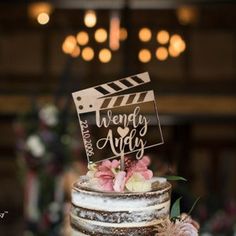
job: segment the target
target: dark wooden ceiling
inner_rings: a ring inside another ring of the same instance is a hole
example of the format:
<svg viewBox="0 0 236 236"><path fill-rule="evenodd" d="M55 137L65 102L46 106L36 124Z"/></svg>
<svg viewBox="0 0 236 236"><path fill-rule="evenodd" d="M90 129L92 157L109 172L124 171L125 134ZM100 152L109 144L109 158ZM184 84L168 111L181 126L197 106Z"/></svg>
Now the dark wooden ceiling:
<svg viewBox="0 0 236 236"><path fill-rule="evenodd" d="M128 40L122 44L120 50L114 54L114 60L108 65L103 65L97 59L90 62L84 62L79 58L73 59L63 54L60 46L67 34L75 34L81 30L87 30L92 37L95 29L87 29L83 23L83 19L86 1L78 1L74 8L75 1L54 1L55 7L48 25L42 26L28 16L27 10L28 2L16 1L0 1L0 91L2 95L21 96L43 95L54 94L59 90L64 94L68 94L72 91L116 79L125 76L149 70L155 89L159 95L191 95L234 96L236 92L236 13L236 4L232 1L178 1L178 5L173 3L177 1L166 1L167 5L163 6L163 1L147 1L145 7L140 7L145 1L130 1L133 3L127 5L122 1L120 10L122 26L127 26L129 33ZM154 51L157 46L154 38L148 45L141 44L137 38L138 30L146 25L155 32L161 29L166 29L171 33L180 33L186 41L187 49L178 59L169 58L165 63L153 59L149 64L143 64L138 61L137 56L138 51L144 46ZM181 25L176 14L176 9L183 3L187 3L196 8L198 12L198 20L188 25ZM100 5L97 10L98 21L96 28L100 27L109 28L109 20L111 9L106 9L112 1L99 1L103 4L109 4L106 6ZM93 42L91 44L97 53L100 46ZM158 5L152 9L147 6L154 2Z"/></svg>

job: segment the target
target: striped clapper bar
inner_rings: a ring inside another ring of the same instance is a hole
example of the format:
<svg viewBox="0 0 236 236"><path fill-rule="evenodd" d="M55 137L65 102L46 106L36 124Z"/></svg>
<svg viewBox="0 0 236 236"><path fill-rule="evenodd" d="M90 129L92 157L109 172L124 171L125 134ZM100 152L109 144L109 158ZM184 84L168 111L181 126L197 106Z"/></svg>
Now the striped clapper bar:
<svg viewBox="0 0 236 236"><path fill-rule="evenodd" d="M137 159L141 158L145 149L162 144L163 140L160 124L156 107L154 92L152 90L128 94L120 95L123 91L148 83L150 80L149 74L146 72L121 79L72 93L73 98L75 103L78 115L84 144L88 160L90 163L100 161L104 159L114 158L123 155L127 155L135 152ZM150 116L148 117L144 110L146 106L150 106L153 110L152 113L155 114L155 119L150 120ZM115 96L117 92L119 95Z"/></svg>

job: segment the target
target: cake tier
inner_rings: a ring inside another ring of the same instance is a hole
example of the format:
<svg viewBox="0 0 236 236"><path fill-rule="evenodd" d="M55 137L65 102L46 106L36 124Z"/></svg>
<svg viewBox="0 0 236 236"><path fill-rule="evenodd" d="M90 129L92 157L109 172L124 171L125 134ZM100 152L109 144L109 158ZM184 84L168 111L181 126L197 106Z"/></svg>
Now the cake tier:
<svg viewBox="0 0 236 236"><path fill-rule="evenodd" d="M130 235L134 236L139 235L146 235L150 236L155 234L155 225L157 225L164 221L169 216L171 186L167 181L160 179L160 183L154 187L151 191L139 193L129 192L120 193L110 192L100 192L86 188L86 184L84 184L82 180L74 184L72 191L72 205L70 217L75 236L84 235L94 235L98 236L103 235Z"/></svg>

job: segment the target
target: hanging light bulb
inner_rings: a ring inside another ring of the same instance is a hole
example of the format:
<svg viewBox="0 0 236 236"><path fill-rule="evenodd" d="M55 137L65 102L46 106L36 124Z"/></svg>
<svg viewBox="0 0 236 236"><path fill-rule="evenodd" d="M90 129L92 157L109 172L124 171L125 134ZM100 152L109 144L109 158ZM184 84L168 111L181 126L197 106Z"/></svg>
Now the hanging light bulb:
<svg viewBox="0 0 236 236"><path fill-rule="evenodd" d="M180 24L185 25L194 24L198 22L199 18L199 9L197 7L193 6L192 6L182 5L184 6L180 6L176 11L178 19L180 23Z"/></svg>
<svg viewBox="0 0 236 236"><path fill-rule="evenodd" d="M89 37L87 32L83 31L82 31L78 33L76 37L78 44L82 46L86 45L89 41Z"/></svg>
<svg viewBox="0 0 236 236"><path fill-rule="evenodd" d="M151 52L147 49L141 49L138 55L139 60L144 63L148 63L151 59Z"/></svg>
<svg viewBox="0 0 236 236"><path fill-rule="evenodd" d="M82 58L86 61L91 61L94 57L94 50L90 47L85 47L82 51Z"/></svg>
<svg viewBox="0 0 236 236"><path fill-rule="evenodd" d="M79 56L80 55L80 51L81 51L79 46L77 44L74 49L71 53L71 56L75 58Z"/></svg>
<svg viewBox="0 0 236 236"><path fill-rule="evenodd" d="M165 44L168 43L170 37L168 32L166 30L162 30L158 32L157 35L157 42L161 44Z"/></svg>
<svg viewBox="0 0 236 236"><path fill-rule="evenodd" d="M28 9L28 14L32 19L37 20L38 23L42 25L46 25L49 22L50 18L50 14L52 13L53 9L52 5L50 3L46 2L37 2L29 4Z"/></svg>
<svg viewBox="0 0 236 236"><path fill-rule="evenodd" d="M174 49L176 51L180 53L184 51L186 49L186 45L184 41L181 37L180 35L176 34L175 34L171 36L170 40L170 44Z"/></svg>
<svg viewBox="0 0 236 236"><path fill-rule="evenodd" d="M140 29L139 33L139 37L140 41L145 42L147 42L151 40L152 34L150 29L148 28L143 28L141 29Z"/></svg>
<svg viewBox="0 0 236 236"><path fill-rule="evenodd" d="M91 28L95 26L97 21L96 12L92 10L89 10L85 12L84 20L84 24L88 27Z"/></svg>
<svg viewBox="0 0 236 236"><path fill-rule="evenodd" d="M168 56L168 52L166 48L164 47L159 47L156 51L156 55L157 59L162 61L166 60Z"/></svg>
<svg viewBox="0 0 236 236"><path fill-rule="evenodd" d="M95 39L98 43L102 43L106 41L108 36L107 35L107 31L105 29L101 28L96 30L94 35Z"/></svg>
<svg viewBox="0 0 236 236"><path fill-rule="evenodd" d="M39 24L44 25L48 23L50 19L50 17L47 13L43 12L39 14L37 18L37 20Z"/></svg>
<svg viewBox="0 0 236 236"><path fill-rule="evenodd" d="M66 37L62 45L62 49L64 53L69 54L71 54L74 50L76 46L76 40L75 36L71 35L70 35Z"/></svg>
<svg viewBox="0 0 236 236"><path fill-rule="evenodd" d="M125 28L121 28L120 31L120 36L119 34L120 40L121 41L123 41L127 39L128 35L127 29Z"/></svg>
<svg viewBox="0 0 236 236"><path fill-rule="evenodd" d="M110 49L114 51L119 49L120 43L119 39L120 37L120 17L118 12L117 11L113 11L111 14L110 23L110 28L109 43Z"/></svg>
<svg viewBox="0 0 236 236"><path fill-rule="evenodd" d="M107 63L111 60L112 56L111 51L108 49L102 49L99 53L99 60L103 63Z"/></svg>
<svg viewBox="0 0 236 236"><path fill-rule="evenodd" d="M177 57L181 54L180 53L179 51L175 49L176 48L172 46L174 45L169 45L168 51L170 56L173 57Z"/></svg>

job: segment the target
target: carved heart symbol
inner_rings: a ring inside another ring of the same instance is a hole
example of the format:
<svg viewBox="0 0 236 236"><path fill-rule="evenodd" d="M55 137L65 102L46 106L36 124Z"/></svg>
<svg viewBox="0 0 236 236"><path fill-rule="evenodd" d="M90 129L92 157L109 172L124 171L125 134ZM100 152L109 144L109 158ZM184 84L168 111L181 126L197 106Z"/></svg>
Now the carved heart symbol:
<svg viewBox="0 0 236 236"><path fill-rule="evenodd" d="M127 127L123 128L119 127L118 126L117 131L122 138L124 138L128 133L129 132L129 128Z"/></svg>

